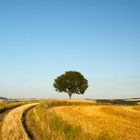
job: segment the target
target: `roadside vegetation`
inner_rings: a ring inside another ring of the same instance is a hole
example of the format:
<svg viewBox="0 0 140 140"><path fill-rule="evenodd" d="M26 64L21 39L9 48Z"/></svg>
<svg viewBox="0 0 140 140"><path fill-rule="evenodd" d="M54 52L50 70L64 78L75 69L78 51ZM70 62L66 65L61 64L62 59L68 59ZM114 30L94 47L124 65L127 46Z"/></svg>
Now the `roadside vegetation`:
<svg viewBox="0 0 140 140"><path fill-rule="evenodd" d="M27 127L29 131L28 132L30 133L30 137L33 139L41 140L45 140L46 138L50 140L70 140L79 139L83 139L87 138L90 139L93 137L88 133L83 132L79 125L73 125L68 122L63 120L59 117L56 115L54 111L50 109L46 110L46 109L45 105L40 105L32 110L32 113L31 111L29 112L28 113L26 117L27 117L27 122L26 122L28 127Z"/></svg>
<svg viewBox="0 0 140 140"><path fill-rule="evenodd" d="M83 140L87 138L92 140L92 136L88 132L84 132L79 125L69 123L68 121L64 121L60 116L59 118L53 110L53 107L59 106L63 106L80 105L89 105L93 104L92 102L78 101L59 100L47 100L45 101L44 101L39 105L31 110L26 114L26 123L28 130L27 130L31 138L31 139L44 140L47 138L48 139L53 140L57 139L58 140L70 140L77 139L75 140L83 139Z"/></svg>

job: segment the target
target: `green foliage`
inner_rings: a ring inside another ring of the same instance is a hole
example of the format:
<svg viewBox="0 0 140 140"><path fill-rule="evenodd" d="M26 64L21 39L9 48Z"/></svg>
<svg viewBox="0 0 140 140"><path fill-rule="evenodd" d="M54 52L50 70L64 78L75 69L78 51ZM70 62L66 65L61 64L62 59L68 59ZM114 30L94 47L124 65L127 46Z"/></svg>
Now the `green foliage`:
<svg viewBox="0 0 140 140"><path fill-rule="evenodd" d="M128 101L120 99L111 100L105 99L103 100L96 100L97 104L108 104L121 105L137 105L137 101Z"/></svg>
<svg viewBox="0 0 140 140"><path fill-rule="evenodd" d="M64 92L68 93L70 98L71 98L72 94L84 94L84 93L88 87L88 83L87 79L85 79L83 75L79 72L73 71L68 71L66 72L60 76L59 76L55 79L54 84L53 83L55 90L56 88L56 91L60 92Z"/></svg>

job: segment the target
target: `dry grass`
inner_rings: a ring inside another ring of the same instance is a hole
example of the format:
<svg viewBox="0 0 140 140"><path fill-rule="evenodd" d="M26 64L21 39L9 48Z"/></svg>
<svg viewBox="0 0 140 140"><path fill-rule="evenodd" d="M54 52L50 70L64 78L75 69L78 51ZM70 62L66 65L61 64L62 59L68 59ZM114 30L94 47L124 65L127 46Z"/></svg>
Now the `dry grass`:
<svg viewBox="0 0 140 140"><path fill-rule="evenodd" d="M3 122L3 121L5 117L9 112L11 110L17 107L25 104L29 102L23 102L19 101L21 102L17 101L1 101L0 104L0 139L3 139L1 138L2 136L1 130Z"/></svg>
<svg viewBox="0 0 140 140"><path fill-rule="evenodd" d="M51 100L40 100L39 103L41 104L36 107L31 109L25 113L25 109L26 110L32 106L28 105L25 105L12 110L7 114L3 122L2 135L4 140L15 140L24 139L22 140L28 139L24 128L23 128L21 119L24 112L26 130L29 134L31 139L40 140L87 140L140 140L140 106L131 106L131 102L128 102L128 107L126 101L124 106L119 104L124 102L119 100L115 101L115 105L112 105L110 101L105 101L98 102L100 101L74 100ZM117 102L119 105L116 105ZM103 102L103 104L100 103Z"/></svg>
<svg viewBox="0 0 140 140"><path fill-rule="evenodd" d="M0 103L0 113L2 113L6 111L16 107L24 104L24 102L10 101L3 101L1 102Z"/></svg>
<svg viewBox="0 0 140 140"><path fill-rule="evenodd" d="M30 107L36 105L36 103L31 103L33 104L29 104L18 107L9 112L6 116L3 122L2 129L2 139L5 140L27 140L28 138L28 137L22 125L22 120L21 122L23 112Z"/></svg>
<svg viewBox="0 0 140 140"><path fill-rule="evenodd" d="M110 139L125 140L123 139L130 140L128 139L135 140L139 140L140 138L140 112L136 109L140 108L138 106L134 107L130 106L115 106L107 105L109 106L102 105L98 106L94 105L95 106L76 106L62 107L58 107L54 108L54 110L56 114L69 122L70 122L73 124L77 124L81 126L83 130L90 133L94 136L99 136L99 137L103 134L104 134Z"/></svg>
<svg viewBox="0 0 140 140"><path fill-rule="evenodd" d="M48 108L48 103L43 103L35 108L31 111L28 112L26 117L27 121L26 123L27 123L28 128L31 133L32 136L31 137L32 139L41 140L47 140L45 139L52 140L81 140L92 139L92 137L87 131L87 133L83 131L82 130L80 126L75 124L71 124L67 121L65 121L56 115L52 108ZM56 103L57 105L61 103L58 100ZM52 102L51 100L51 104L52 106Z"/></svg>
<svg viewBox="0 0 140 140"><path fill-rule="evenodd" d="M102 105L95 102L90 101L70 100L72 101L66 100L48 100L41 103L41 105L35 108L27 114L27 125L31 133L33 138L39 140L45 139L56 140L67 140L71 139L78 140L115 140L125 140L123 139L140 140L140 117L139 106L127 106L125 103L125 106L121 105Z"/></svg>
<svg viewBox="0 0 140 140"><path fill-rule="evenodd" d="M132 108L135 109L133 110L140 111L140 106L136 106Z"/></svg>

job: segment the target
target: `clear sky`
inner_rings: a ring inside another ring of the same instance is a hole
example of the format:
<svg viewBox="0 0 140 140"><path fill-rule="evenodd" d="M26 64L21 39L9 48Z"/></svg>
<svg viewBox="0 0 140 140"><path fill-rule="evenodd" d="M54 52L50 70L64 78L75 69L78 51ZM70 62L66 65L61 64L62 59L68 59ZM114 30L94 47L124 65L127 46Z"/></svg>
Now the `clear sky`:
<svg viewBox="0 0 140 140"><path fill-rule="evenodd" d="M67 94L56 93L53 87L53 82L56 77L57 76L69 70L74 70L79 71L89 80L89 87L84 96L73 96L76 98L117 98L140 97L140 0L0 0L0 96L13 98L30 97L41 97L58 98L67 97Z"/></svg>

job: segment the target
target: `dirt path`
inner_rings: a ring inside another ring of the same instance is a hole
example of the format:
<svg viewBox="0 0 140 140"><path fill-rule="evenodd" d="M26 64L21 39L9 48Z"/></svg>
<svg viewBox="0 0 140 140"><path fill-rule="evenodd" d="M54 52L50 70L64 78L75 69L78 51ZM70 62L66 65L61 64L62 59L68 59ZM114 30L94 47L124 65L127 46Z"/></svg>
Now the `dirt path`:
<svg viewBox="0 0 140 140"><path fill-rule="evenodd" d="M39 103L33 103L31 104L27 104L16 108L9 112L5 118L3 122L2 131L2 140L27 140L29 139L27 134L24 129L22 125L22 120L21 122L23 112L29 108L34 106L38 104Z"/></svg>

